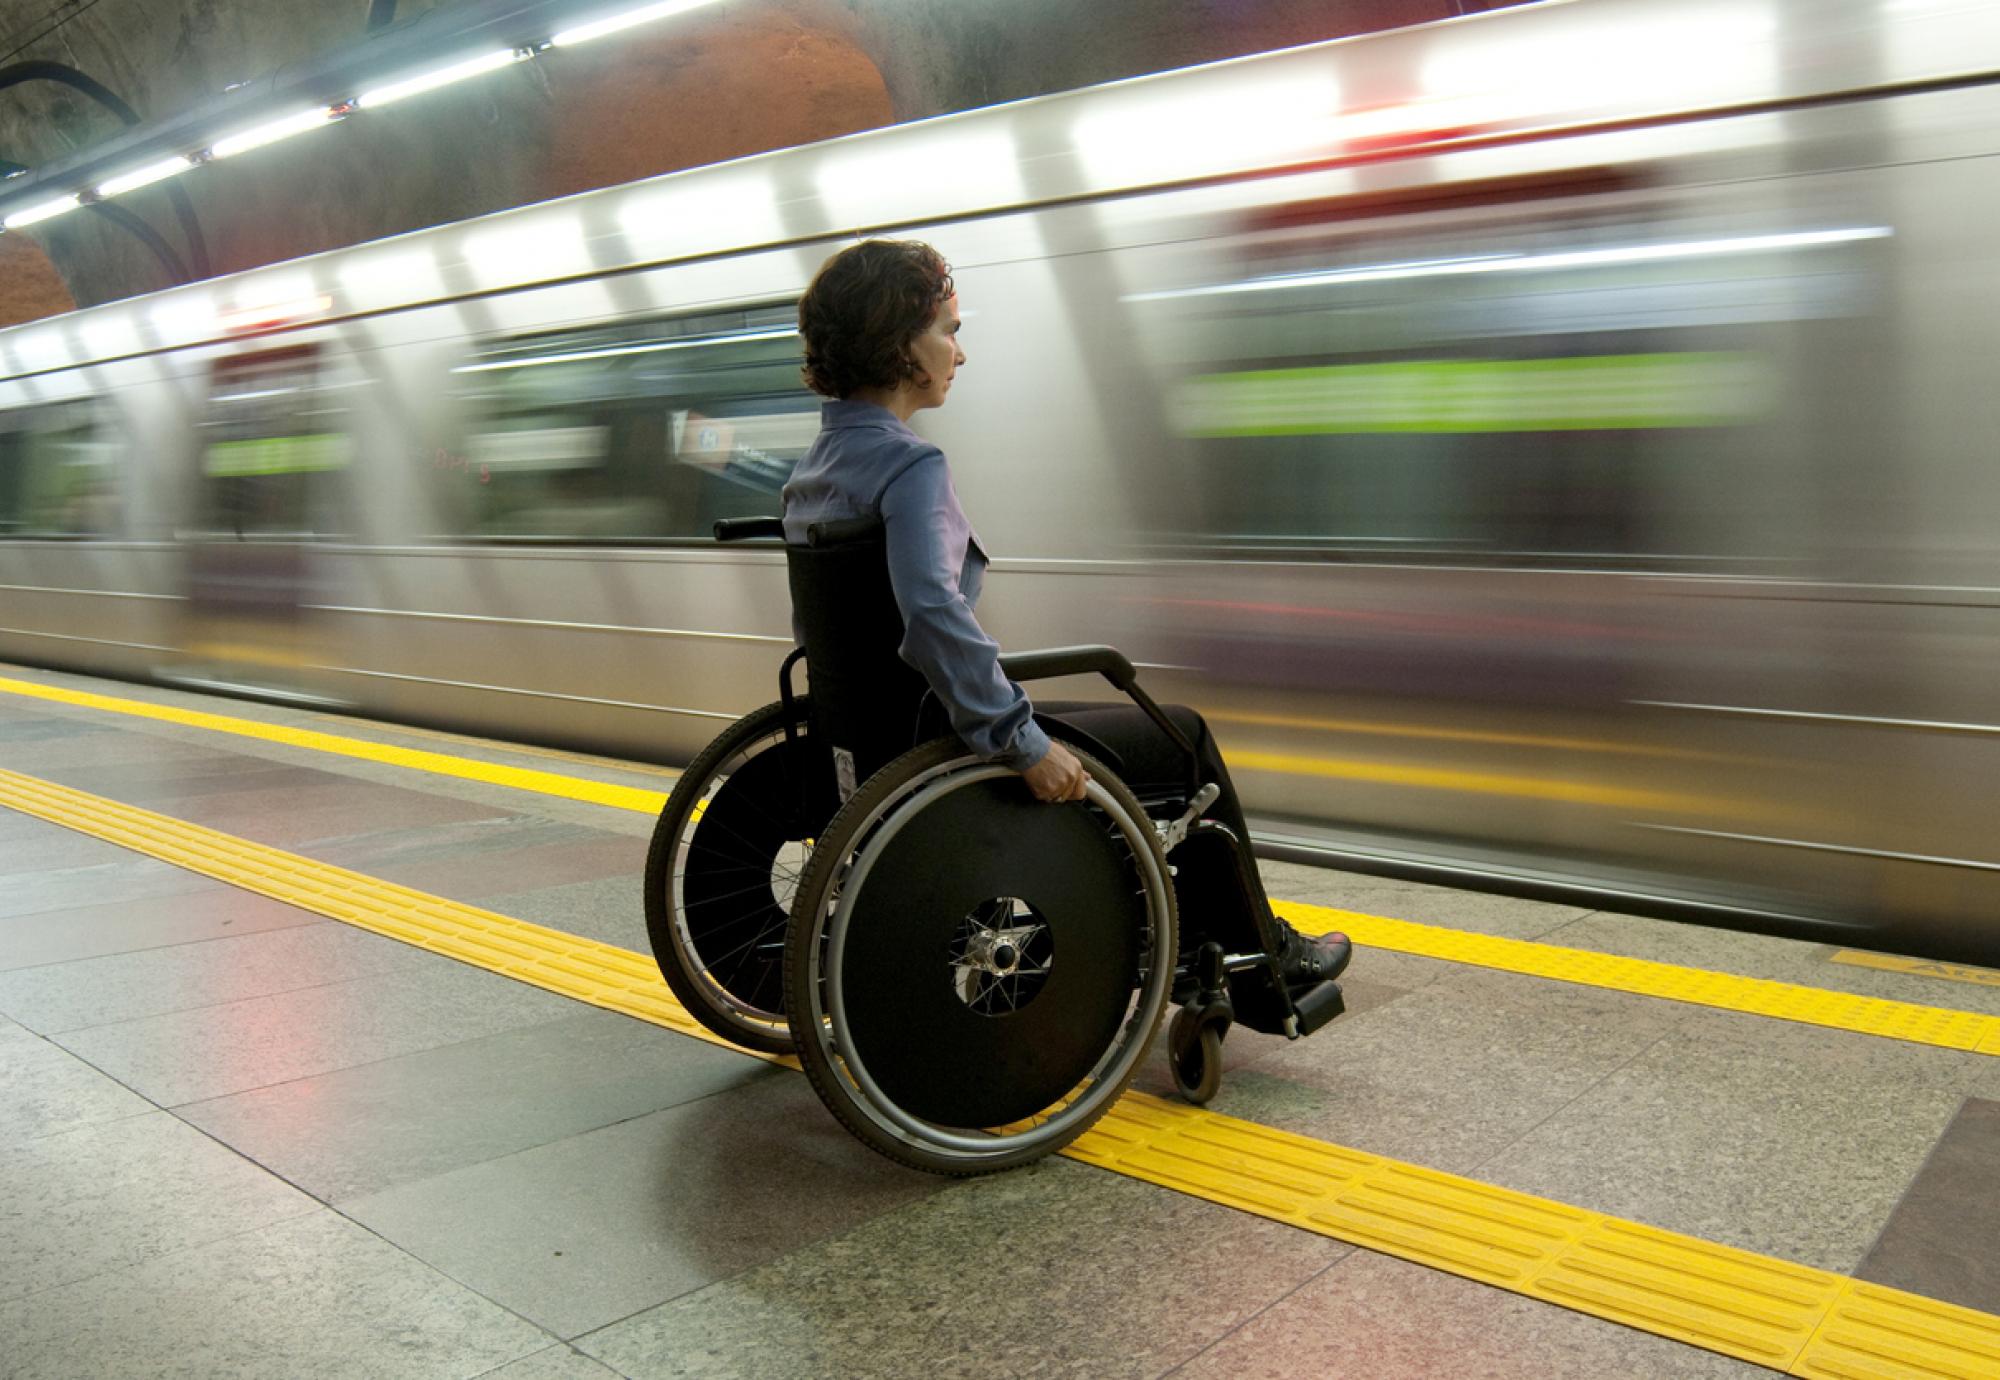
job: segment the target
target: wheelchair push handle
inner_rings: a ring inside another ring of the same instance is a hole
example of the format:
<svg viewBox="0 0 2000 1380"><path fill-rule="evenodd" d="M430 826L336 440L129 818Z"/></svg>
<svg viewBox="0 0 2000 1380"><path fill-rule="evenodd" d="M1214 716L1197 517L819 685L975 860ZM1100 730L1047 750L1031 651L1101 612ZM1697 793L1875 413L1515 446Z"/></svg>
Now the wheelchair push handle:
<svg viewBox="0 0 2000 1380"><path fill-rule="evenodd" d="M784 535L782 518L758 516L722 519L715 522L713 532L715 540L721 544L747 540L773 538L782 540Z"/></svg>
<svg viewBox="0 0 2000 1380"><path fill-rule="evenodd" d="M1011 679L1021 681L1080 674L1099 673L1119 691L1129 692L1136 683L1136 672L1128 659L1114 648L1103 645L1082 645L1001 655L1000 662L1003 673Z"/></svg>
<svg viewBox="0 0 2000 1380"><path fill-rule="evenodd" d="M1003 674L1016 681L1050 678L1065 675L1098 673L1127 696L1157 725L1187 758L1192 790L1200 790L1199 751L1183 731L1139 685L1136 671L1128 658L1114 648L1103 645L1086 645L1001 655L1000 662Z"/></svg>

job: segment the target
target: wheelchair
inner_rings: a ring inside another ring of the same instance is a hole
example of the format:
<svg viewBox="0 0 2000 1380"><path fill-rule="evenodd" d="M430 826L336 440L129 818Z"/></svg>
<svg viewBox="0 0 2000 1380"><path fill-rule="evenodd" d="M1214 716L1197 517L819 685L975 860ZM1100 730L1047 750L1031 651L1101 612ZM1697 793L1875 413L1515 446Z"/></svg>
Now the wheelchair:
<svg viewBox="0 0 2000 1380"><path fill-rule="evenodd" d="M1234 1021L1297 1039L1343 1011L1339 985L1330 981L1295 996L1278 976L1261 887L1245 840L1203 815L1220 791L1199 779L1199 754L1184 732L1141 688L1130 662L1111 647L1079 647L1003 655L1003 672L1016 681L1096 673L1133 701L1186 755L1186 780L1139 794L1120 777L1117 753L1056 718L1040 721L1081 759L1091 778L1083 803L1040 804L1011 770L982 761L951 734L921 676L898 656L903 627L890 585L880 519L815 523L805 544L785 546L791 594L804 642L780 668L780 698L729 726L682 773L654 829L644 882L647 928L662 975L688 1012L721 1038L763 1053L794 1052L826 1107L863 1142L903 1165L965 1176L1016 1167L1061 1149L1109 1109L1136 1074L1170 1005L1169 1067L1183 1097L1205 1103L1220 1085L1223 1040ZM717 540L784 539L779 518L719 521ZM1200 915L1193 942L1183 945L1181 917ZM804 660L811 693L794 690L793 671Z"/></svg>

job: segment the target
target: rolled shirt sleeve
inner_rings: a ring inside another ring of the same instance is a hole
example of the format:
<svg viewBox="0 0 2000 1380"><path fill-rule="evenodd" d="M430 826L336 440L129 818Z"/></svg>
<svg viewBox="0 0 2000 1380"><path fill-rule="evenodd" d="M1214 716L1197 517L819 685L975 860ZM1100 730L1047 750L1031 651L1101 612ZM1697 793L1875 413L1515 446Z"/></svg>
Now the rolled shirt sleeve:
<svg viewBox="0 0 2000 1380"><path fill-rule="evenodd" d="M1000 646L978 624L961 582L971 535L953 492L945 457L933 447L928 447L884 486L880 498L891 583L905 627L900 656L923 675L944 706L954 731L981 757L1021 772L1038 763L1048 750L1049 738L1033 720L1030 699L999 667Z"/></svg>

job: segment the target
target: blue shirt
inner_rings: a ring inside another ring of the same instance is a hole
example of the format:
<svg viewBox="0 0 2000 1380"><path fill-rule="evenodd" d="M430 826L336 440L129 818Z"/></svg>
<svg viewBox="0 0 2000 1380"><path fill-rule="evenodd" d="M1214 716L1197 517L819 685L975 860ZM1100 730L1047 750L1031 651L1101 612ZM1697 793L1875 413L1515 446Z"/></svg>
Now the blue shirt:
<svg viewBox="0 0 2000 1380"><path fill-rule="evenodd" d="M954 730L979 757L1024 771L1044 756L1050 741L1033 719L1029 696L1000 670L998 644L982 630L973 613L988 562L960 506L942 450L920 437L885 407L843 399L822 404L822 429L783 489L785 540L803 544L810 523L879 515L884 522L890 580L905 628L899 655L924 677L945 708Z"/></svg>

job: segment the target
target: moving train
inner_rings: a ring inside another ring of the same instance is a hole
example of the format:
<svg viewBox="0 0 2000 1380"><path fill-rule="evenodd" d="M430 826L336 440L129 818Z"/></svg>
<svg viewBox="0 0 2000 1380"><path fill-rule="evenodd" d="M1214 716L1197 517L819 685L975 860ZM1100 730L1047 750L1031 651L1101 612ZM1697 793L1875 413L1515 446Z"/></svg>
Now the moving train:
<svg viewBox="0 0 2000 1380"><path fill-rule="evenodd" d="M1154 693L1203 707L1224 739L1264 850L1358 868L1575 896L1581 908L1684 910L1845 943L2000 962L2000 209L2000 10L1966 0L1570 0L1274 53L856 135L436 228L0 331L0 658L684 763L725 723L767 699L791 635L781 554L715 545L715 518L770 512L818 417L799 379L795 300L828 253L864 234L929 239L955 264L968 358L948 407L916 420L951 456L960 493L995 564L980 614L1006 647L1115 642L1142 664Z"/></svg>

